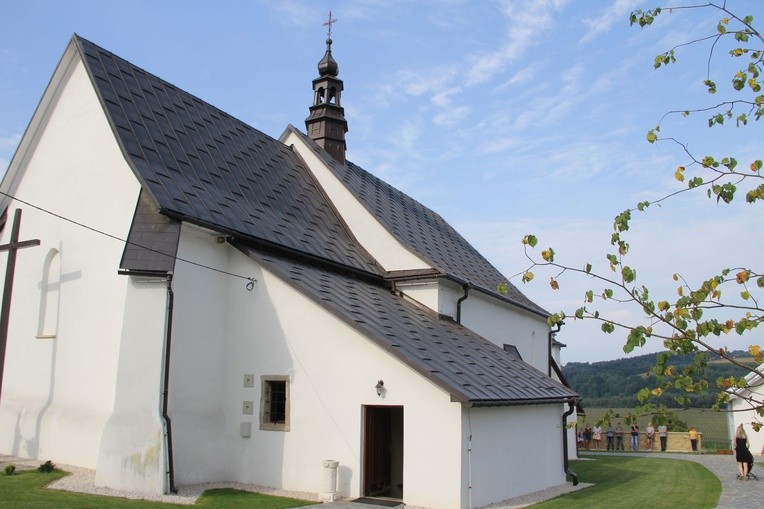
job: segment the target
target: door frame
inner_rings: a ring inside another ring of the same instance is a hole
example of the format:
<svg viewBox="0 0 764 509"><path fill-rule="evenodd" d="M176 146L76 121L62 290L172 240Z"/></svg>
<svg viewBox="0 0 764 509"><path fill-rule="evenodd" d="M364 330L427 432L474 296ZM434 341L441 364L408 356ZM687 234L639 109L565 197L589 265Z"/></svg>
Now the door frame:
<svg viewBox="0 0 764 509"><path fill-rule="evenodd" d="M403 427L404 411L403 405L362 405L362 431L361 436L362 446L360 478L361 484L360 496L369 497L379 496L399 499L403 499L403 461L404 439ZM371 491L368 480L369 473L368 454L372 446L371 442L374 438L369 435L372 431L369 421L376 412L377 417L385 416L389 418L387 433L387 437L377 435L376 439L388 442L382 444L382 449L388 449L389 471L390 485L385 493L376 493ZM377 413L377 409L384 413ZM373 412L368 411L373 408ZM398 422L394 422L397 418Z"/></svg>

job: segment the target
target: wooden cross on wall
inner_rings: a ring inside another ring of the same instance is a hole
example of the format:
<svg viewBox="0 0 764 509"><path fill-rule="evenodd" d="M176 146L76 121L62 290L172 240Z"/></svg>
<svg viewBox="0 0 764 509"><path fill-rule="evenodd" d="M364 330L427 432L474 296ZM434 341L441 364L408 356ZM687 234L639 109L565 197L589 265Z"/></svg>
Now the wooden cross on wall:
<svg viewBox="0 0 764 509"><path fill-rule="evenodd" d="M19 241L19 236L21 216L21 209L15 209L10 241L8 244L0 245L0 252L4 251L8 251L8 255L2 301L0 308L0 398L2 394L2 382L4 371L4 364L6 349L10 314L11 298L15 269L17 250L24 248L40 245L40 240L36 239L24 241Z"/></svg>

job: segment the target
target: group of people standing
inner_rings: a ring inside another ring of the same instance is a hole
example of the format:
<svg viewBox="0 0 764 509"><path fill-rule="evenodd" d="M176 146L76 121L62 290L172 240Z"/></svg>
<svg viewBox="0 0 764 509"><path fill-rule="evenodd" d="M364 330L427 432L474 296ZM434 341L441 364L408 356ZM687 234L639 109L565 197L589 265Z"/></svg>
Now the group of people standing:
<svg viewBox="0 0 764 509"><path fill-rule="evenodd" d="M608 421L608 426L604 431L601 426L597 425L592 428L587 422L583 429L578 431L578 441L579 445L588 449L598 450L602 448L603 435L606 439L606 450L624 450L624 436L625 432L619 421L614 428L611 421ZM664 424L661 425L656 429L650 421L645 432L646 440L646 449L652 451L656 432L657 432L660 442L661 451L666 451L668 427ZM634 421L630 426L630 447L631 451L639 451L639 425ZM697 438L698 434L695 430L694 438L692 433L696 428L691 428L690 435L693 451L697 451Z"/></svg>

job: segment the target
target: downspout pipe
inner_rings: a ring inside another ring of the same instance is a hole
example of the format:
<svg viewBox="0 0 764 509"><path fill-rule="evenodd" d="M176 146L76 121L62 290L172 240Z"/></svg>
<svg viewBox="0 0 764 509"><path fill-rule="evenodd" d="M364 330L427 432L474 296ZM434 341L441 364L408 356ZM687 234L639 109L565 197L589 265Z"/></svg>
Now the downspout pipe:
<svg viewBox="0 0 764 509"><path fill-rule="evenodd" d="M571 415L576 409L576 400L572 399L568 401L569 409L562 416L562 427L563 449L563 465L565 474L569 475L573 480L573 485L578 486L578 478L577 474L569 469L568 444L567 421L567 417Z"/></svg>
<svg viewBox="0 0 764 509"><path fill-rule="evenodd" d="M461 308L462 302L468 298L469 290L470 288L468 284L463 284L462 287L464 292L463 296L458 299L456 305L457 310L456 311L456 322L461 325Z"/></svg>
<svg viewBox="0 0 764 509"><path fill-rule="evenodd" d="M170 492L175 493L179 492L174 483L174 470L172 440L172 431L171 420L168 413L171 351L172 325L174 309L174 293L172 287L172 275L168 275L167 284L167 291L168 295L167 306L167 314L165 340L164 367L164 374L162 398L162 416L165 423L168 460L168 474Z"/></svg>
<svg viewBox="0 0 764 509"><path fill-rule="evenodd" d="M551 329L548 333L548 376L552 376L553 354L553 340L556 333L560 332L561 327L564 323L558 321L556 330Z"/></svg>

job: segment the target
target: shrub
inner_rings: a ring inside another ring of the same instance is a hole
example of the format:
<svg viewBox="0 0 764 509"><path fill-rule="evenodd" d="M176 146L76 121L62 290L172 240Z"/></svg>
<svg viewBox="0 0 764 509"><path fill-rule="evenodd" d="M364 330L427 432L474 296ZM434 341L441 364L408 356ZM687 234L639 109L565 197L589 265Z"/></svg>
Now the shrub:
<svg viewBox="0 0 764 509"><path fill-rule="evenodd" d="M16 467L12 464L8 464L5 468L5 471L6 475L12 475L15 471Z"/></svg>
<svg viewBox="0 0 764 509"><path fill-rule="evenodd" d="M39 472L47 473L51 473L55 470L55 466L52 462L51 460L47 460L47 461L39 466L38 469Z"/></svg>

